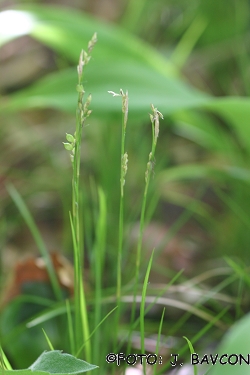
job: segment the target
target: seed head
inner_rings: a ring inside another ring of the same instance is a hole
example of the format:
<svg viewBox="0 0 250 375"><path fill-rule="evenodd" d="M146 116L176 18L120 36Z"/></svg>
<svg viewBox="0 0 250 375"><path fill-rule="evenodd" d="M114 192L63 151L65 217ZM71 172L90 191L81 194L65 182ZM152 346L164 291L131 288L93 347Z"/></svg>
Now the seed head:
<svg viewBox="0 0 250 375"><path fill-rule="evenodd" d="M78 75L79 78L80 76L81 78L83 69L84 63L83 57L84 53L84 50L82 50L80 54L79 63L77 67Z"/></svg>
<svg viewBox="0 0 250 375"><path fill-rule="evenodd" d="M96 44L97 40L97 33L95 32L92 37L88 44L88 53L90 54L92 50L93 49L95 44Z"/></svg>
<svg viewBox="0 0 250 375"><path fill-rule="evenodd" d="M66 140L71 143L74 143L75 141L75 139L73 135L66 133Z"/></svg>
<svg viewBox="0 0 250 375"><path fill-rule="evenodd" d="M72 151L74 147L74 145L70 143L63 142L65 149L69 151Z"/></svg>

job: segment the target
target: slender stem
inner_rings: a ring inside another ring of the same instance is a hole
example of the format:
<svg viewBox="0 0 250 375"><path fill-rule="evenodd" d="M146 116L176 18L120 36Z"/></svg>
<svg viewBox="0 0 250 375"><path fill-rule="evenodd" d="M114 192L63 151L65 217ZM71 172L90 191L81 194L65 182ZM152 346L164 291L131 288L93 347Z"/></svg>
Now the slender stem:
<svg viewBox="0 0 250 375"><path fill-rule="evenodd" d="M74 279L75 285L74 294L75 316L75 350L79 349L84 341L86 341L85 354L87 361L91 361L91 349L90 342L87 340L89 336L89 328L86 301L83 280L84 259L83 236L83 232L81 222L81 214L80 209L81 205L80 198L80 175L81 153L81 147L82 131L86 118L90 115L91 111L88 109L91 102L91 96L90 94L84 103L84 96L85 92L83 86L83 67L90 61L90 53L94 46L97 40L96 34L94 34L88 45L88 52L82 51L80 55L79 64L77 68L78 74L78 82L77 86L78 98L78 102L76 114L76 130L74 136L67 133L66 138L70 143L64 143L65 148L71 152L71 158L73 170L72 185L72 216L70 213L70 219L72 234L74 254Z"/></svg>
<svg viewBox="0 0 250 375"><path fill-rule="evenodd" d="M99 208L99 212L98 219L96 225L96 241L94 246L93 251L95 255L94 270L95 278L95 297L94 320L94 327L98 327L100 323L102 316L102 308L103 310L102 302L102 280L104 262L106 238L107 211L105 195L104 191L100 188L98 188ZM100 330L96 330L94 339L93 356L93 361L98 361L100 357L100 348L101 334Z"/></svg>
<svg viewBox="0 0 250 375"><path fill-rule="evenodd" d="M152 146L151 151L149 155L149 159L147 164L147 168L145 174L145 186L144 190L142 206L140 220L140 227L139 238L137 247L136 268L136 287L139 280L139 273L141 258L141 251L142 245L143 233L145 222L145 215L147 200L148 190L151 176L153 172L154 165L155 151L158 137L159 133L159 116L163 118L160 112L152 105L153 116L151 113L150 116L152 127Z"/></svg>
<svg viewBox="0 0 250 375"><path fill-rule="evenodd" d="M136 259L135 280L134 295L131 314L131 323L133 323L135 319L136 303L136 295L138 291L139 281L139 275L141 260L141 254L143 234L145 223L145 215L147 200L148 190L151 176L153 172L155 152L158 137L159 133L159 117L163 118L162 114L152 105L151 107L153 112L150 116L152 127L152 143L151 152L149 153L149 157L145 174L145 186L144 190L142 206L140 218L140 226L139 237L137 247ZM131 350L131 341L129 337L128 344L128 354ZM130 332L131 337L132 332Z"/></svg>
<svg viewBox="0 0 250 375"><path fill-rule="evenodd" d="M126 130L128 115L128 91L125 95L121 89L122 103L122 126L121 149L121 157L120 186L121 190L120 199L119 222L119 241L118 246L117 269L117 303L119 304L120 299L121 295L121 276L122 272L121 267L122 254L123 234L124 218L123 214L124 210L124 188L126 172L127 172L128 155L125 151L125 142Z"/></svg>
<svg viewBox="0 0 250 375"><path fill-rule="evenodd" d="M128 159L128 155L125 151L125 145L126 129L128 117L128 92L124 93L122 89L121 89L119 94L109 91L113 96L122 96L122 122L121 145L121 153L120 176L120 197L119 220L119 230L118 243L117 266L117 280L116 293L117 309L115 319L115 324L114 347L114 351L117 347L118 333L119 321L121 309L120 300L121 302L121 296L122 274L122 254L123 240L124 218L124 192L125 178L127 171Z"/></svg>

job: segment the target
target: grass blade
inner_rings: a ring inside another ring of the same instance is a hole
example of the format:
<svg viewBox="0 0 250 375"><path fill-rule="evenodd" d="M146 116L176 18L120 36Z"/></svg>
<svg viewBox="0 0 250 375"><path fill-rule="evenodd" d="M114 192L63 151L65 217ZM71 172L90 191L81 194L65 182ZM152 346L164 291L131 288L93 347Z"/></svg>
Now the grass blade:
<svg viewBox="0 0 250 375"><path fill-rule="evenodd" d="M52 352L54 349L54 348L48 336L43 328L42 329L42 330L44 334L49 347Z"/></svg>
<svg viewBox="0 0 250 375"><path fill-rule="evenodd" d="M191 354L194 354L195 352L193 346L191 342L187 337L183 336L183 338L187 341L189 348ZM194 375L197 375L198 374L197 365L194 365Z"/></svg>
<svg viewBox="0 0 250 375"><path fill-rule="evenodd" d="M51 259L50 255L43 240L37 227L25 203L19 193L16 189L12 184L8 184L7 189L9 193L19 210L22 216L31 232L33 237L42 257L43 257L48 273L54 293L57 299L57 300L61 300L62 296L61 290L59 284Z"/></svg>
<svg viewBox="0 0 250 375"><path fill-rule="evenodd" d="M7 358L0 344L0 364L1 370L3 369L12 370L12 367Z"/></svg>

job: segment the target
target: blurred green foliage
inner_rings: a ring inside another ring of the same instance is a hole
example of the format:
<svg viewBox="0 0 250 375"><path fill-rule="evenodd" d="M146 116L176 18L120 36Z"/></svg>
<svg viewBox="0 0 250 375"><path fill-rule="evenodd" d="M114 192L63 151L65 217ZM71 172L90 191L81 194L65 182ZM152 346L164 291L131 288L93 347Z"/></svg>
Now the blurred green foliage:
<svg viewBox="0 0 250 375"><path fill-rule="evenodd" d="M114 190L109 184L114 183L116 170L109 168L110 160L101 160L103 153L112 155L119 152L113 141L118 135L112 124L120 117L120 103L107 93L108 89L117 92L121 87L129 90L129 114L131 123L136 124L145 123L149 107L152 102L167 118L166 124L171 124L173 132L196 143L207 151L206 161L196 159L197 167L205 173L209 166L226 176L219 188L230 181L233 196L238 195L238 191L244 189L241 202L237 196L237 204L244 212L247 195L249 179L246 156L250 147L248 134L250 113L249 99L236 96L236 92L224 92L231 95L221 98L195 88L184 79L185 67L190 71L189 61L196 60L201 67L205 58L207 66L204 74L212 75L207 67L215 67L222 63L226 68L233 58L242 67L242 54L233 48L235 37L239 38L243 45L247 31L247 15L244 11L245 1L239 6L234 0L229 3L215 5L211 2L193 2L191 7L184 2L176 2L167 6L158 0L152 4L144 0L136 5L130 2L121 22L123 27L103 23L86 14L81 14L71 9L65 9L51 6L33 5L20 6L14 17L27 17L30 21L28 32L31 36L47 46L73 66L49 74L32 85L2 98L1 103L3 116L8 116L11 112L22 111L33 108L53 108L71 113L75 111L76 94L74 90L75 84L75 67L81 49L87 42L95 30L98 34L98 46L94 52L92 62L87 68L85 90L92 93L93 118L102 123L97 130L90 130L99 151L95 156L91 168L96 166L100 184L104 186L107 193ZM155 33L165 26L165 39L151 41L161 50L169 48L168 59L158 52L155 48L138 39L134 34L145 35L142 31L145 27L144 16L152 13ZM192 168L179 168L177 180L193 179ZM220 56L224 50L227 55L229 40L231 54L225 62L225 55L222 62ZM214 85L221 76L215 73L211 80ZM133 34L124 30L128 28L132 29L135 16L137 20L134 26ZM163 174L172 173L169 163ZM190 74L190 81L195 80L195 69ZM244 69L238 69L238 80L244 78L240 75ZM9 40L6 35L1 38L3 44ZM18 28L22 29L22 23L17 23L16 35ZM143 135L143 128L139 127L137 131ZM217 64L211 59L218 56ZM157 28L156 20L157 16L160 23ZM98 141L103 144L101 152ZM237 75L231 70L228 74ZM211 45L216 52L210 51ZM163 159L170 155L166 152ZM167 139L163 136L162 143ZM1 15L8 16L8 12ZM245 61L247 56L243 52Z"/></svg>

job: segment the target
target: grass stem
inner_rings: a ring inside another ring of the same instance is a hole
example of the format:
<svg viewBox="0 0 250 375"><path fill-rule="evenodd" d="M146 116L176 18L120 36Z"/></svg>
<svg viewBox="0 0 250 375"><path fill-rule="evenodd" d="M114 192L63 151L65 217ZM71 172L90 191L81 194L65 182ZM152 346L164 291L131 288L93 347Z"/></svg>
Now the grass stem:
<svg viewBox="0 0 250 375"><path fill-rule="evenodd" d="M81 347L82 343L86 341L89 336L89 325L87 315L86 299L83 282L84 248L83 231L83 227L80 222L81 214L80 209L81 205L80 194L80 175L81 153L81 147L82 131L85 121L91 113L89 106L91 102L91 96L90 94L84 102L84 96L85 92L83 86L83 69L87 64L91 58L90 54L97 40L96 32L88 44L88 52L82 50L80 55L79 62L77 69L78 75L78 82L77 86L78 98L78 104L76 112L76 130L74 135L66 134L66 138L68 142L64 143L64 147L71 152L70 156L73 170L72 185L72 214L70 214L70 219L72 234L74 253L74 280L75 286L74 293L75 315L75 347L77 351ZM89 341L87 341L85 349L85 358L91 363L91 347Z"/></svg>
<svg viewBox="0 0 250 375"><path fill-rule="evenodd" d="M155 151L159 134L159 118L163 118L162 114L151 104L151 107L153 114L150 114L150 118L152 127L152 143L151 152L149 153L149 157L145 174L145 186L144 190L142 206L140 218L140 222L139 237L137 246L135 272L134 301L132 305L131 318L131 327L135 319L136 301L136 296L138 291L139 285L139 276L141 260L141 254L143 234L145 223L145 215L147 200L148 190L151 176L153 172L155 160ZM131 344L129 339L127 350L129 354L131 350ZM130 335L131 337L132 332L131 330Z"/></svg>

